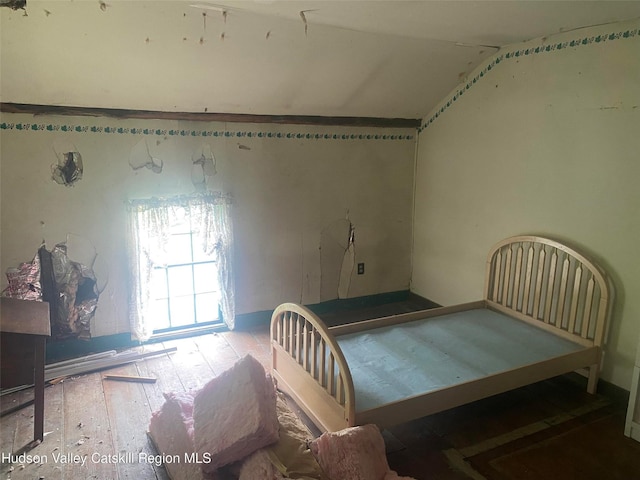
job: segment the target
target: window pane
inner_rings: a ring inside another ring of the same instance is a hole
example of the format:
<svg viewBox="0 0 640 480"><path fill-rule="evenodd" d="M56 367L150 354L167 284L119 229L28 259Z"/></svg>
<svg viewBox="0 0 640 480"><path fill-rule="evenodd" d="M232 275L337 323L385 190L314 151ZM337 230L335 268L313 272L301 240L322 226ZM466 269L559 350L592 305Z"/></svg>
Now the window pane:
<svg viewBox="0 0 640 480"><path fill-rule="evenodd" d="M200 264L194 265L195 293L201 293L218 291L217 270L215 263L208 263L204 264Z"/></svg>
<svg viewBox="0 0 640 480"><path fill-rule="evenodd" d="M204 261L215 260L215 254L206 255L203 250L202 240L198 234L195 231L192 237L193 257L195 262L200 262Z"/></svg>
<svg viewBox="0 0 640 480"><path fill-rule="evenodd" d="M156 300L157 301L152 302L150 315L152 315L153 329L158 330L168 328L170 327L168 312L168 304L166 299Z"/></svg>
<svg viewBox="0 0 640 480"><path fill-rule="evenodd" d="M219 296L214 293L207 293L196 295L196 307L197 321L198 323L217 321L218 319L218 308Z"/></svg>
<svg viewBox="0 0 640 480"><path fill-rule="evenodd" d="M166 270L162 268L157 268L151 270L151 280L150 284L151 290L151 298L157 298L155 299L163 298L167 298L167 287Z"/></svg>
<svg viewBox="0 0 640 480"><path fill-rule="evenodd" d="M169 284L170 297L186 295L193 293L193 285L192 268L191 264L186 266L174 267L168 268Z"/></svg>
<svg viewBox="0 0 640 480"><path fill-rule="evenodd" d="M188 234L180 234L176 235L170 235L167 247L168 256L167 254L167 264L171 265L189 263L192 261L191 243L191 236Z"/></svg>
<svg viewBox="0 0 640 480"><path fill-rule="evenodd" d="M195 323L193 296L189 295L190 296L172 297L170 301L171 326L174 327L187 325Z"/></svg>

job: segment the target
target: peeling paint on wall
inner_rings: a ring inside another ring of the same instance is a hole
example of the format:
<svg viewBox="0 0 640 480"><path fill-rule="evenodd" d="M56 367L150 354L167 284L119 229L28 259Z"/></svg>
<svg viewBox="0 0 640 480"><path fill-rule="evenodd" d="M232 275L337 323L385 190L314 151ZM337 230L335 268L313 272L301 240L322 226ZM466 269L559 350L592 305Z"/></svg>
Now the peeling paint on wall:
<svg viewBox="0 0 640 480"><path fill-rule="evenodd" d="M203 191L206 189L207 178L216 175L216 162L210 144L203 144L192 156L191 180L196 190Z"/></svg>
<svg viewBox="0 0 640 480"><path fill-rule="evenodd" d="M320 234L320 302L337 298L338 292L338 287L342 263L345 251L348 246L348 239L350 223L346 218L335 221L323 228Z"/></svg>
<svg viewBox="0 0 640 480"><path fill-rule="evenodd" d="M320 246L321 277L320 282L320 301L324 301L347 297L351 281L351 276L355 263L355 228L348 218L338 220L330 224L321 231Z"/></svg>
<svg viewBox="0 0 640 480"><path fill-rule="evenodd" d="M163 162L161 159L153 157L150 152L146 139L143 139L132 148L129 158L129 164L133 170L139 170L145 167L155 173L161 173L163 168Z"/></svg>
<svg viewBox="0 0 640 480"><path fill-rule="evenodd" d="M344 253L340 275L338 286L338 299L348 298L348 295L355 263L355 231L353 226L350 222L348 246Z"/></svg>

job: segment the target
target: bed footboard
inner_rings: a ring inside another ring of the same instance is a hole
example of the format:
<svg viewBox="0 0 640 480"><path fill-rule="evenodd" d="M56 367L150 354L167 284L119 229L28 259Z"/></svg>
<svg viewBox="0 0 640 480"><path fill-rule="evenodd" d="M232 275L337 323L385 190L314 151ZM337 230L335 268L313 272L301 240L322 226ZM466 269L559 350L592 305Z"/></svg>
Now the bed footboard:
<svg viewBox="0 0 640 480"><path fill-rule="evenodd" d="M271 323L272 373L278 384L278 387L292 397L316 425L328 431L336 431L346 427L355 425L355 409L353 381L342 351L327 327L314 313L302 306L292 303L285 303L276 308L273 313Z"/></svg>

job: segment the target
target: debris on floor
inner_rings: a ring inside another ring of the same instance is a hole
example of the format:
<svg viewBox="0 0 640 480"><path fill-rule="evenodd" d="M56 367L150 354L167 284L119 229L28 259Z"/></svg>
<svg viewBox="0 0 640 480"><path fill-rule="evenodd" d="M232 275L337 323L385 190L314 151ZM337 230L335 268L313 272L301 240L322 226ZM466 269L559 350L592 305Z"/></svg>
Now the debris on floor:
<svg viewBox="0 0 640 480"><path fill-rule="evenodd" d="M203 470L210 472L241 459L261 448L276 442L278 438L279 425L276 410L276 389L270 376L265 375L264 367L254 358L248 355L239 360L233 367L208 382L194 397L194 407L193 411L195 450L201 456L210 455L211 461L203 466Z"/></svg>
<svg viewBox="0 0 640 480"><path fill-rule="evenodd" d="M128 382L151 383L155 383L157 379L154 377L137 376L125 375L114 375L108 374L103 377L103 379L110 380L124 381Z"/></svg>
<svg viewBox="0 0 640 480"><path fill-rule="evenodd" d="M275 480L291 478L306 480L414 480L407 477L398 477L389 467L386 459L384 440L378 428L372 425L351 428L341 432L325 434L315 440L309 430L288 406L283 394L277 392L272 378L255 358L247 354L232 367L195 392L165 393L165 404L152 415L148 433L172 480Z"/></svg>
<svg viewBox="0 0 640 480"><path fill-rule="evenodd" d="M384 439L378 427L372 424L347 428L337 432L326 432L310 443L311 451L325 473L330 480L346 479L353 480L367 480L371 479L384 480L414 480L410 477L399 477L395 471L390 470L386 457Z"/></svg>

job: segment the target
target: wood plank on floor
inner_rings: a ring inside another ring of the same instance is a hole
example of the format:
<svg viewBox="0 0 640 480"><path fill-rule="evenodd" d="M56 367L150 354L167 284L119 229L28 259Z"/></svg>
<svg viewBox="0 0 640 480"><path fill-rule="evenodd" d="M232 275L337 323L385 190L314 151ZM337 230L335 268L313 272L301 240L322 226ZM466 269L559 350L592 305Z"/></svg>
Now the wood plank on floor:
<svg viewBox="0 0 640 480"><path fill-rule="evenodd" d="M62 474L61 467L54 457L54 453L65 451L65 407L67 403L65 400L65 387L64 382L45 388L44 429L44 439L42 443L32 451L35 453L44 453L54 465L48 464L46 470L53 469L52 475L42 472L38 473L46 479L51 478L51 479L62 478Z"/></svg>
<svg viewBox="0 0 640 480"><path fill-rule="evenodd" d="M222 332L221 334L236 353L239 359L248 354L254 356L268 371L271 367L271 355L267 329L260 328L244 331Z"/></svg>
<svg viewBox="0 0 640 480"><path fill-rule="evenodd" d="M216 376L235 364L240 357L236 351L229 343L225 335L214 333L194 337L194 341L201 354Z"/></svg>
<svg viewBox="0 0 640 480"><path fill-rule="evenodd" d="M64 414L63 385L56 385L45 389L44 439L42 443L24 453L31 455L30 460L13 463L3 462L0 472L14 480L31 479L43 477L49 479L57 479L62 478L61 467L56 464L52 455L59 450L63 444L64 428L63 422ZM0 428L2 441L0 445L2 453L16 453L33 440L33 407L25 407L24 409L4 417ZM17 398L11 399L10 402L19 404L30 395L22 393L8 395L10 396L17 395ZM10 436L18 441L13 441Z"/></svg>
<svg viewBox="0 0 640 480"><path fill-rule="evenodd" d="M163 467L145 461L139 462L140 454L150 457L150 456L157 455L147 436L148 425L151 415L151 409L142 385L137 383L127 382L104 381L103 386L105 401L111 425L111 435L114 446L114 454L133 455L133 459L118 460L116 464L118 479L133 479L137 480L168 479L166 472ZM110 371L110 373L121 375L137 375L136 365L130 364Z"/></svg>
<svg viewBox="0 0 640 480"><path fill-rule="evenodd" d="M20 411L14 411L14 412L3 417L2 418L2 428L0 430L0 440L1 452L12 453L22 446L14 448L16 431L18 424L18 420L21 416ZM13 393L0 397L1 410L4 412L9 410L22 404L24 400L20 393ZM32 394L30 398L34 398Z"/></svg>
<svg viewBox="0 0 640 480"><path fill-rule="evenodd" d="M114 452L110 422L104 399L101 374L96 373L77 377L65 382L64 389L65 402L64 407L64 447L61 452L63 456L62 470L64 479L79 479L78 473L82 472L83 478L116 478L116 463L100 461Z"/></svg>
<svg viewBox="0 0 640 480"><path fill-rule="evenodd" d="M632 479L635 472L640 472L640 445L622 435L622 424L627 401L603 406L593 402L600 397L587 395L582 387L565 376L522 389L516 393L466 406L391 428L391 433L407 448L397 448L388 454L389 463L399 474L412 476L418 480L465 480L481 478L478 474L489 480L529 479L522 469L536 467L538 475L550 475L559 480L573 480L581 458L589 457L592 470L613 479ZM111 446L100 443L99 432L87 434L84 445L87 449L111 448L114 454L130 451L156 453L146 435L151 413L163 404L163 391L179 391L200 386L234 364L240 355L248 353L269 362L269 335L267 326L247 332L226 332L143 346L146 351L176 346L178 352L144 359L123 368L113 369L109 373L158 377L156 384L103 381L101 386L96 385L104 372L82 381L87 384L72 386L80 377L67 379L64 383L45 389L45 441L30 452L50 455L54 451L68 452L78 438L77 422L85 423L83 409L100 409L109 420ZM1 419L0 438L3 453L31 440L33 433L33 408L29 407ZM74 480L90 478L82 468L68 468L64 477L62 468L33 464L7 472L9 465L2 464L0 478L32 480L44 473L45 480ZM116 465L115 476L103 477L108 479L163 480L167 478L163 467L132 465ZM550 427L530 434L522 428L542 420ZM95 406L90 400L78 401L85 388L91 388ZM611 413L617 418L612 424L603 419ZM2 397L3 408L16 398ZM451 452L458 454L458 462L451 462ZM631 452L631 456L617 457L621 451ZM104 418L103 414L91 412L90 417ZM561 468L552 470L553 463L562 463ZM527 435L512 438L514 434L522 432ZM566 442L566 438L576 438L575 442Z"/></svg>
<svg viewBox="0 0 640 480"><path fill-rule="evenodd" d="M18 411L18 417L14 440L14 451L17 451L30 444L34 439L34 406L30 405ZM28 400L33 398L33 389L17 392L18 398L18 404L24 403Z"/></svg>
<svg viewBox="0 0 640 480"><path fill-rule="evenodd" d="M173 353L160 355L146 358L136 362L137 373L141 376L156 378L156 382L142 384L151 412L159 411L164 402L164 393L186 391L179 377L174 364L170 357ZM167 348L164 344L160 343L145 345L145 351L157 351Z"/></svg>
<svg viewBox="0 0 640 480"><path fill-rule="evenodd" d="M193 338L187 338L173 341L165 342L165 348L177 347L177 351L170 356L172 362L185 391L195 391L199 389L216 375L209 364L202 354Z"/></svg>

